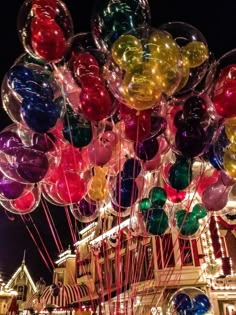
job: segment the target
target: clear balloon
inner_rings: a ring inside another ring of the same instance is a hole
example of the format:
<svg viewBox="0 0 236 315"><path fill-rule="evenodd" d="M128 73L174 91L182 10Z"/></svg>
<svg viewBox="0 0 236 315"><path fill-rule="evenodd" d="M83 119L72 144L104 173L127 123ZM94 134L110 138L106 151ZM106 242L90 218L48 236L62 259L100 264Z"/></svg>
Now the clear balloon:
<svg viewBox="0 0 236 315"><path fill-rule="evenodd" d="M70 46L71 38L73 35L73 23L69 12L64 3L59 0L53 2L47 3L47 11L44 6L45 2L32 0L26 0L23 4L18 15L18 33L25 50L33 57L37 59L42 59L48 62L55 62L62 59Z"/></svg>

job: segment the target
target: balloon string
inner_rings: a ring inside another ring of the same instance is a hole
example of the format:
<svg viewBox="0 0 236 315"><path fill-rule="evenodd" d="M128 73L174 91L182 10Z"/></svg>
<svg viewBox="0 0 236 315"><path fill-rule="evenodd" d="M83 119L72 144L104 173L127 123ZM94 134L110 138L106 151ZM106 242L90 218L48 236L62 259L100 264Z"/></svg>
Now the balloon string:
<svg viewBox="0 0 236 315"><path fill-rule="evenodd" d="M42 206L44 210L45 215L50 229L56 246L59 253L63 252L64 250L60 239L56 229L50 213L46 202L42 199L41 202L42 202ZM53 231L55 230L55 232ZM54 227L54 230L53 229Z"/></svg>
<svg viewBox="0 0 236 315"><path fill-rule="evenodd" d="M23 215L20 216L22 220L25 225L25 226L28 231L28 232L30 235L39 253L46 266L50 273L52 272L52 271L49 266L46 259L43 254L37 243L37 242L29 228L26 223L25 219Z"/></svg>
<svg viewBox="0 0 236 315"><path fill-rule="evenodd" d="M56 267L55 266L52 259L51 258L51 257L45 245L37 227L36 226L36 225L33 220L31 215L29 216L30 218L30 220L38 236L45 251L50 263L51 263L52 268Z"/></svg>
<svg viewBox="0 0 236 315"><path fill-rule="evenodd" d="M64 207L64 209L66 214L67 220L69 227L73 243L76 243L77 239L76 241L76 237L75 232L74 232L72 223L71 218L69 214L68 207Z"/></svg>

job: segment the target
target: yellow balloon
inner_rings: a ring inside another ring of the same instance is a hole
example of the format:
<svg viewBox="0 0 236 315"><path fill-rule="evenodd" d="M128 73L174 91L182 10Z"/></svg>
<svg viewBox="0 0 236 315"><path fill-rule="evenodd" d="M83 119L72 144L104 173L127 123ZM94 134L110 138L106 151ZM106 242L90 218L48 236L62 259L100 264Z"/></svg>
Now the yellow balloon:
<svg viewBox="0 0 236 315"><path fill-rule="evenodd" d="M177 92L181 90L183 88L184 88L187 83L189 79L190 71L189 61L187 57L182 56L182 74L180 82L176 91Z"/></svg>
<svg viewBox="0 0 236 315"><path fill-rule="evenodd" d="M181 59L181 54L179 46L177 44L170 34L166 32L160 31L154 31L156 32L152 33L146 46L150 52L150 58L154 63L158 64L159 68L163 70L164 72L166 68L170 68L172 66L176 66Z"/></svg>
<svg viewBox="0 0 236 315"><path fill-rule="evenodd" d="M162 87L161 85L162 92L169 96L173 95L174 93L177 89L180 83L181 79L181 66L180 68L177 64L176 66L172 66L168 68L164 71L160 73L162 81Z"/></svg>
<svg viewBox="0 0 236 315"><path fill-rule="evenodd" d="M223 165L224 169L230 177L235 178L236 180L236 153L233 147L233 150L232 151L231 144L226 150L224 153L223 160Z"/></svg>
<svg viewBox="0 0 236 315"><path fill-rule="evenodd" d="M235 143L236 141L236 117L228 119L225 122L225 130L227 137L231 143Z"/></svg>
<svg viewBox="0 0 236 315"><path fill-rule="evenodd" d="M182 48L182 52L183 56L187 57L189 61L190 68L194 68L199 66L205 62L208 58L208 49L206 45L202 42L198 41L192 41Z"/></svg>
<svg viewBox="0 0 236 315"><path fill-rule="evenodd" d="M111 50L113 59L122 69L127 71L131 71L141 64L142 64L143 54L143 49L141 41L139 39L132 35L122 35L115 41L113 45Z"/></svg>
<svg viewBox="0 0 236 315"><path fill-rule="evenodd" d="M152 76L150 72L141 71L137 72L130 74L131 73L126 73L122 82L121 91L122 96L125 102L128 106L137 110L144 110L153 107L157 102L160 98L161 94L161 87L154 81Z"/></svg>

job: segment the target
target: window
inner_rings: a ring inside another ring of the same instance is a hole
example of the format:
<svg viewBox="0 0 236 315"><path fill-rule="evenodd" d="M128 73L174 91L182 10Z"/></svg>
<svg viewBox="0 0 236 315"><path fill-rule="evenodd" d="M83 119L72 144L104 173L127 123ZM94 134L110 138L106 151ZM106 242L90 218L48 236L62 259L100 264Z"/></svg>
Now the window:
<svg viewBox="0 0 236 315"><path fill-rule="evenodd" d="M191 245L191 241L186 239L181 239L180 237L179 241L179 245L180 251L181 262L183 266L192 266L193 264L193 259Z"/></svg>
<svg viewBox="0 0 236 315"><path fill-rule="evenodd" d="M15 288L16 292L17 290L17 300L22 301L26 301L27 288L28 287L24 285L20 285L16 287Z"/></svg>
<svg viewBox="0 0 236 315"><path fill-rule="evenodd" d="M175 265L174 250L173 246L172 235L170 234L164 234L164 235L156 237L156 242L157 260L158 268L161 269L168 267L174 267Z"/></svg>

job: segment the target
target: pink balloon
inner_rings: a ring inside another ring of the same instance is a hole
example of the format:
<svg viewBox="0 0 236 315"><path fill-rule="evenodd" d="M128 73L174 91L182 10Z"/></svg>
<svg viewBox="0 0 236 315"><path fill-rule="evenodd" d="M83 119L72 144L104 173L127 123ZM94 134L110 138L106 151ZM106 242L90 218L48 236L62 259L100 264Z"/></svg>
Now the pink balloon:
<svg viewBox="0 0 236 315"><path fill-rule="evenodd" d="M112 150L118 142L118 138L115 132L111 131L105 131L102 135L100 139L100 140L104 145L105 146L109 146Z"/></svg>
<svg viewBox="0 0 236 315"><path fill-rule="evenodd" d="M159 152L158 151L154 158L143 163L143 169L146 171L152 171L157 170L161 163L161 156Z"/></svg>
<svg viewBox="0 0 236 315"><path fill-rule="evenodd" d="M108 146L103 146L101 142L98 140L96 140L91 143L88 148L88 152L89 158L91 163L98 166L102 166L108 163L112 156L112 149Z"/></svg>
<svg viewBox="0 0 236 315"><path fill-rule="evenodd" d="M202 194L202 202L208 211L218 211L223 209L226 205L228 201L228 198L231 187L233 181L229 178L222 172L221 172L218 178L217 182L213 183L215 184L210 185L205 189L204 190Z"/></svg>

